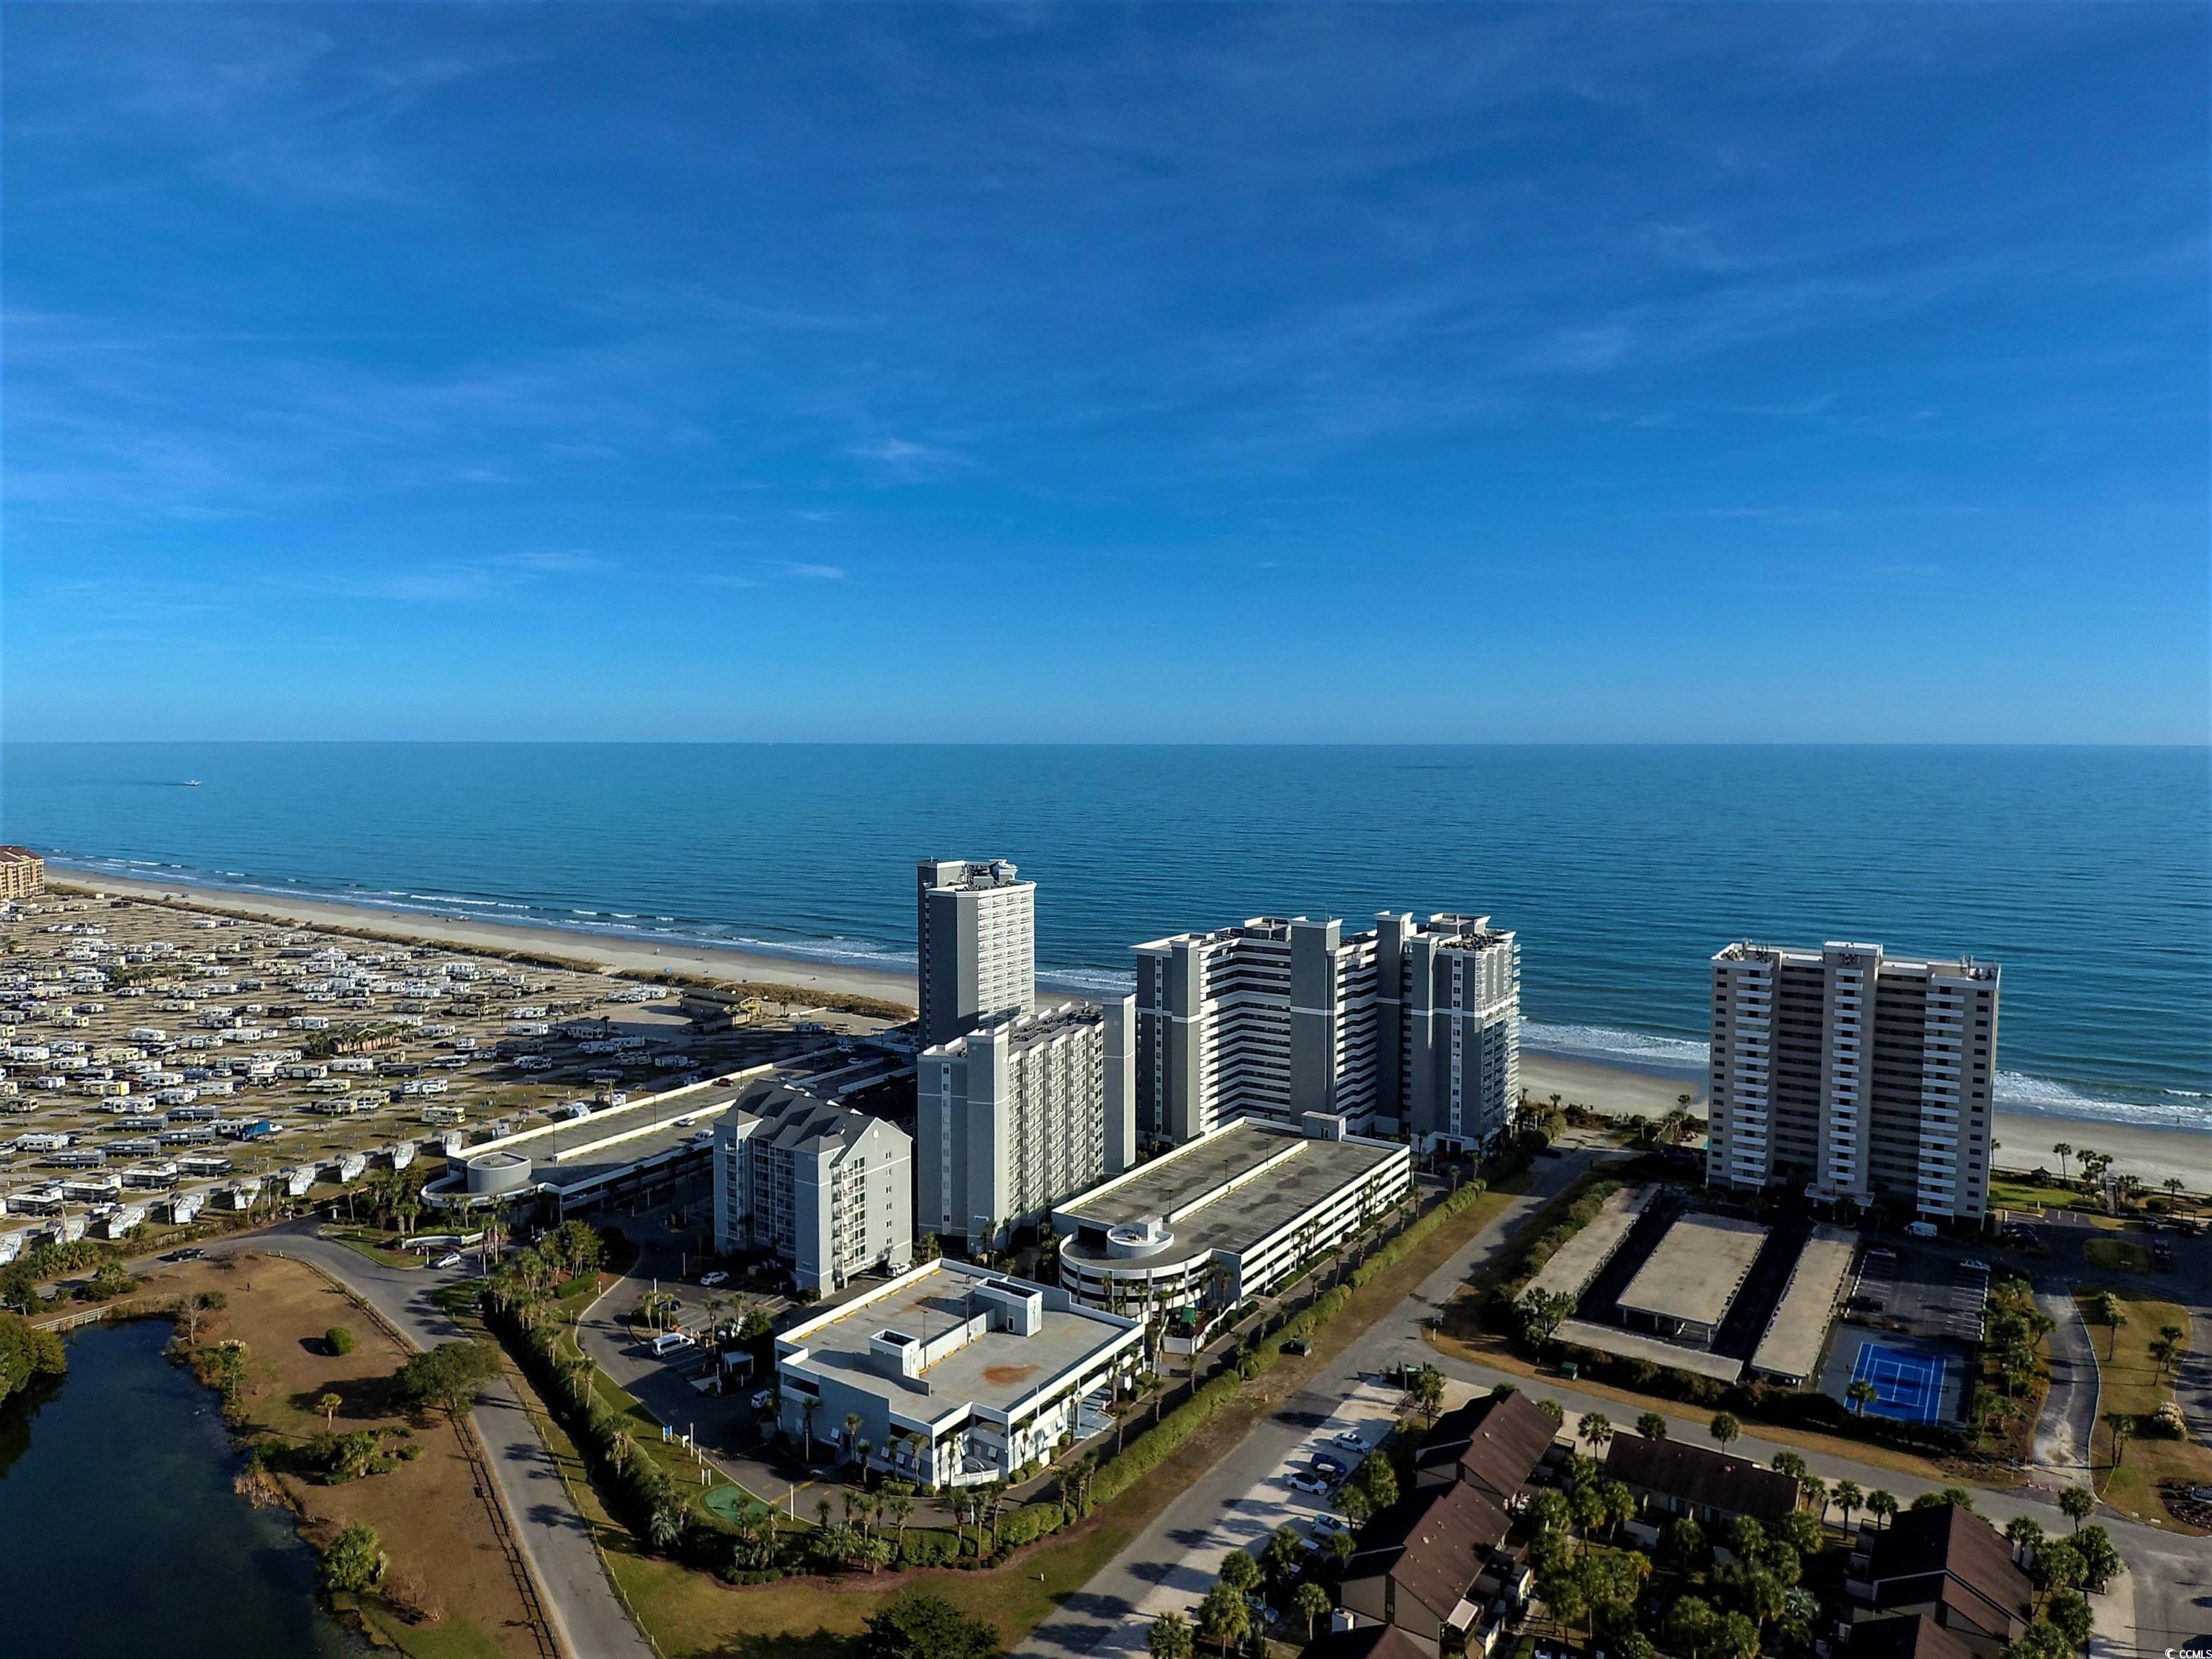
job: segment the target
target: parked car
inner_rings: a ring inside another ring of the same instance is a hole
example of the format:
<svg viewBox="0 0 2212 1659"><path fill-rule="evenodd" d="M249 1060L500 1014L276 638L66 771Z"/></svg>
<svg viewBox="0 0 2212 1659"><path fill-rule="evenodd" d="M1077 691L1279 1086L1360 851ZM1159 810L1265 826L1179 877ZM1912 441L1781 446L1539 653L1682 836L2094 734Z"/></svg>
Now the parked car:
<svg viewBox="0 0 2212 1659"><path fill-rule="evenodd" d="M1316 1536L1324 1537L1337 1533L1349 1530L1349 1523L1345 1518L1332 1512L1324 1512L1316 1516L1310 1523L1310 1529Z"/></svg>
<svg viewBox="0 0 2212 1659"><path fill-rule="evenodd" d="M702 1275L698 1282L704 1288L714 1288L728 1284L731 1276L726 1271L714 1270Z"/></svg>
<svg viewBox="0 0 2212 1659"><path fill-rule="evenodd" d="M1340 1431L1332 1437L1332 1443L1364 1456L1369 1449L1368 1443L1358 1431L1347 1429Z"/></svg>
<svg viewBox="0 0 2212 1659"><path fill-rule="evenodd" d="M178 1249L165 1255L161 1259L167 1262L177 1263L203 1259L205 1252L201 1249L195 1247Z"/></svg>
<svg viewBox="0 0 2212 1659"><path fill-rule="evenodd" d="M1905 1230L1909 1237L1920 1239L1932 1239L1938 1237L1938 1230L1935 1224L1927 1221L1917 1220L1907 1224Z"/></svg>
<svg viewBox="0 0 2212 1659"><path fill-rule="evenodd" d="M1312 1458L1313 1466L1331 1479L1340 1479L1350 1473L1350 1467L1340 1460L1327 1453L1317 1453Z"/></svg>
<svg viewBox="0 0 2212 1659"><path fill-rule="evenodd" d="M650 1352L656 1357L661 1357L676 1351L693 1345L694 1339L686 1332L672 1331L661 1334L652 1340L649 1345Z"/></svg>
<svg viewBox="0 0 2212 1659"><path fill-rule="evenodd" d="M1328 1483L1317 1475L1304 1471L1292 1471L1287 1477L1287 1484L1296 1491L1315 1495L1326 1495L1329 1489Z"/></svg>
<svg viewBox="0 0 2212 1659"><path fill-rule="evenodd" d="M1962 1261L1960 1265L1966 1269L1987 1273L1990 1270L1987 1262L1976 1258L1968 1258Z"/></svg>
<svg viewBox="0 0 2212 1659"><path fill-rule="evenodd" d="M434 1264L436 1267L442 1269L460 1266L464 1258L459 1252L448 1252L438 1259Z"/></svg>
<svg viewBox="0 0 2212 1659"><path fill-rule="evenodd" d="M752 1395L750 1403L754 1410L765 1411L774 1404L775 1400L775 1390L772 1389L763 1389Z"/></svg>

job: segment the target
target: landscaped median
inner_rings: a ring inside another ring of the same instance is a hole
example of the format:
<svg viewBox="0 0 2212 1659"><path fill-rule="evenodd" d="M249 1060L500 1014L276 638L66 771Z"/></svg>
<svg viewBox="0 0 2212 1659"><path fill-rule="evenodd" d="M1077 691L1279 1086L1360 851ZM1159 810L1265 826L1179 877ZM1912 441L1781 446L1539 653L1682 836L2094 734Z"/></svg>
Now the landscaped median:
<svg viewBox="0 0 2212 1659"><path fill-rule="evenodd" d="M2187 1498L2191 1489L2212 1485L2212 1451L2189 1438L2172 1389L2179 1359L2191 1350L2191 1322L2186 1310L2127 1285L2079 1287L2074 1293L2088 1328L2100 1370L2099 1417L2090 1459L2101 1498L2124 1514L2202 1532L2206 1509Z"/></svg>
<svg viewBox="0 0 2212 1659"><path fill-rule="evenodd" d="M820 1498L801 1490L798 1519L757 1507L733 1520L702 1502L690 1455L663 1447L649 1414L574 1349L566 1329L595 1292L590 1285L537 1310L526 1331L510 1313L491 1316L524 1373L524 1395L594 1534L612 1578L650 1639L670 1659L743 1653L842 1659L869 1617L917 1579L967 1614L989 1621L1006 1645L1014 1644L1115 1557L1167 1504L1500 1212L1526 1177L1526 1158L1515 1159L1496 1188L1473 1182L1413 1219L1333 1286L1243 1350L1243 1377L1231 1365L1103 1463L1069 1466L1093 1470L1086 1485L1062 1477L1062 1497L1004 1511L989 1548L927 1568L811 1571L831 1534L848 1530L888 1541L890 1524L868 1503L824 1527L805 1525ZM737 1565L745 1526L765 1522L774 1538L749 1571ZM579 1443L578 1428L605 1443L620 1436L631 1449L624 1463ZM950 1535L909 1526L902 1529L908 1545ZM1294 1337L1310 1345L1304 1356L1283 1351ZM678 1524L653 1524L673 1506Z"/></svg>

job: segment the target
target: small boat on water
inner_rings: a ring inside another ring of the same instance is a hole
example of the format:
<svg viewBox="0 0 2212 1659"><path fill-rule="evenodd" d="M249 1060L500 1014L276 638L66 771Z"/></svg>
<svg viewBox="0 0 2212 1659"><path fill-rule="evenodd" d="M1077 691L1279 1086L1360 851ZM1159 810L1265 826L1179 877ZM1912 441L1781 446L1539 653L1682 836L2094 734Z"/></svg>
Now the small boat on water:
<svg viewBox="0 0 2212 1659"><path fill-rule="evenodd" d="M194 779L184 781L182 787L200 787L200 781Z"/></svg>

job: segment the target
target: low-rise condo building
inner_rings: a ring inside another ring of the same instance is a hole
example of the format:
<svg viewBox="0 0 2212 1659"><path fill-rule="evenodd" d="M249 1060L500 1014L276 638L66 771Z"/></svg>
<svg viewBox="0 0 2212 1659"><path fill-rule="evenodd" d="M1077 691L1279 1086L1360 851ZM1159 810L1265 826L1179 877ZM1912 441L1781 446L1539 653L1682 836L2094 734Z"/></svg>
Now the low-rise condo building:
<svg viewBox="0 0 2212 1659"><path fill-rule="evenodd" d="M714 1229L718 1250L768 1252L788 1264L800 1294L827 1294L869 1267L904 1271L913 1261L911 1139L896 1127L781 1080L760 1078L744 1087L713 1130Z"/></svg>
<svg viewBox="0 0 2212 1659"><path fill-rule="evenodd" d="M1261 1119L1236 1120L1054 1208L1061 1285L1088 1306L1141 1316L1231 1306L1271 1289L1407 1198L1412 1191L1411 1152L1405 1145L1348 1134L1340 1117L1310 1113L1297 1128Z"/></svg>
<svg viewBox="0 0 2212 1659"><path fill-rule="evenodd" d="M1879 944L1829 943L1817 951L1743 943L1729 945L1712 958L1708 1182L1742 1189L1790 1184L1817 1200L1894 1201L1924 1217L1980 1220L1988 1208L2000 969L1970 958L1941 962L1887 957Z"/></svg>
<svg viewBox="0 0 2212 1659"><path fill-rule="evenodd" d="M1135 1156L1131 998L1101 1004L992 1017L965 1035L923 1052L917 1066L916 1224L944 1239L965 1238L970 1251L1000 1247L1011 1228L1040 1220L1052 1206L1129 1168Z"/></svg>
<svg viewBox="0 0 2212 1659"><path fill-rule="evenodd" d="M1139 1322L1079 1306L1064 1291L938 1259L780 1335L776 1341L780 1425L788 1437L840 1444L848 1458L865 1442L866 1461L886 1474L922 1486L957 1486L1009 1479L1109 1425L1105 1407L1138 1374L1144 1359L1144 1332ZM848 1418L858 1418L853 1446L842 1443Z"/></svg>
<svg viewBox="0 0 2212 1659"><path fill-rule="evenodd" d="M44 859L23 846L0 846L0 902L33 896L43 889L45 876Z"/></svg>

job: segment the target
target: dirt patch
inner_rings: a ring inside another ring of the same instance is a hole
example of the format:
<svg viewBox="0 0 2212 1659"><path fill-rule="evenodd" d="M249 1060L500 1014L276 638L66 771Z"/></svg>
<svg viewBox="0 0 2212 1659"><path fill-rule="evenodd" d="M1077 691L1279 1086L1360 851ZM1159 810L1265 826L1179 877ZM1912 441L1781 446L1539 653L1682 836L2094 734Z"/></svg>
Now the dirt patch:
<svg viewBox="0 0 2212 1659"><path fill-rule="evenodd" d="M986 1367L983 1372L985 1381L995 1386L1010 1386L1026 1380L1038 1372L1040 1366L1032 1365L994 1365Z"/></svg>
<svg viewBox="0 0 2212 1659"><path fill-rule="evenodd" d="M210 1261L154 1267L143 1274L149 1293L221 1291L228 1305L200 1318L199 1340L236 1340L250 1352L241 1433L265 1435L277 1448L301 1445L321 1430L385 1431L390 1446L421 1445L422 1455L386 1472L336 1485L286 1472L275 1479L313 1540L325 1540L350 1524L365 1524L377 1530L397 1579L437 1616L416 1627L384 1628L404 1644L419 1630L426 1652L490 1651L515 1659L541 1659L541 1647L488 1506L497 1499L482 1491L457 1427L438 1414L411 1422L392 1407L391 1379L408 1352L362 1309L305 1264L272 1256L243 1255L232 1268ZM352 1353L331 1352L323 1334L334 1325L348 1328L356 1340ZM481 1638L472 1648L465 1638L471 1631ZM339 1402L325 1416L325 1398Z"/></svg>

